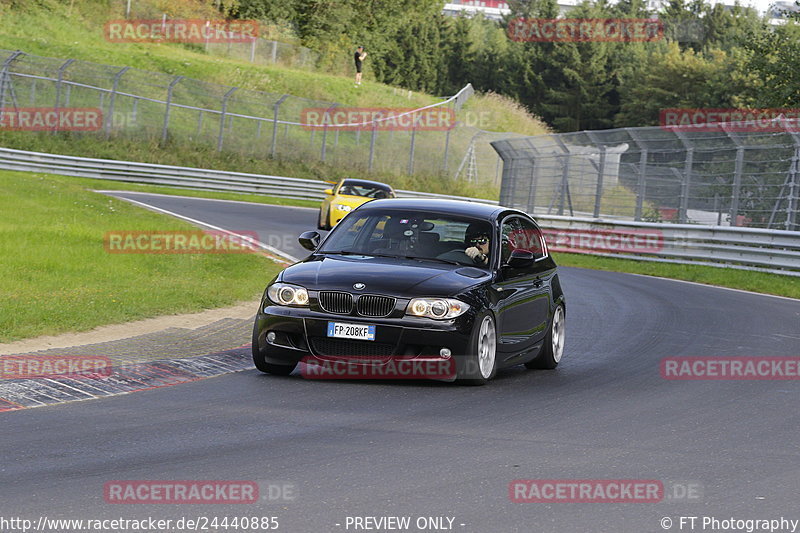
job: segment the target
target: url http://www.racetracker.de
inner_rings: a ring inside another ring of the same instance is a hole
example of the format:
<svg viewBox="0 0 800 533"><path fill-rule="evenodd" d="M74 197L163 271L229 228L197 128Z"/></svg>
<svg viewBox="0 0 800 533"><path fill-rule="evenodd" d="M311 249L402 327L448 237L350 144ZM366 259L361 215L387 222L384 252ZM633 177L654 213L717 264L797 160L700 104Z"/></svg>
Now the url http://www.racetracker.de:
<svg viewBox="0 0 800 533"><path fill-rule="evenodd" d="M91 531L103 532L136 531L182 532L187 531L238 531L242 532L273 531L280 529L278 517L272 516L254 516L243 515L230 517L206 516L184 517L173 519L162 519L151 517L136 519L123 518L105 519L58 519L41 516L34 520L20 517L0 517L0 533L54 532Z"/></svg>

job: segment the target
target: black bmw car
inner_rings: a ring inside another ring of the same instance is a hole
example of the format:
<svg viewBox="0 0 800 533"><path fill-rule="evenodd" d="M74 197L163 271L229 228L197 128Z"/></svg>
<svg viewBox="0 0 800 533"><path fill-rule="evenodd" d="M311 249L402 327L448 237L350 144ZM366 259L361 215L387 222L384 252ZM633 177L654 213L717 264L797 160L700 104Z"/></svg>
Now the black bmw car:
<svg viewBox="0 0 800 533"><path fill-rule="evenodd" d="M268 284L255 320L252 345L254 365L265 373L289 375L300 362L344 359L353 364L398 361L448 361L454 365L453 378L466 383L484 384L501 368L522 364L529 368L555 369L562 357L565 337L565 301L556 267L537 224L525 213L508 208L451 200L389 199L371 201L350 212L324 240L315 230L301 234L299 243L312 252L307 258L283 270Z"/></svg>

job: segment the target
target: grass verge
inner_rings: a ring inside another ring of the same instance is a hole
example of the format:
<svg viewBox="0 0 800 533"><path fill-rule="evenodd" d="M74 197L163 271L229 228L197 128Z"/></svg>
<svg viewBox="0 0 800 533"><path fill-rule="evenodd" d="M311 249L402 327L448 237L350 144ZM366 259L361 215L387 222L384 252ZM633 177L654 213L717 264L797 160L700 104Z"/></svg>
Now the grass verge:
<svg viewBox="0 0 800 533"><path fill-rule="evenodd" d="M800 279L792 276L699 265L672 264L592 256L587 254L553 253L556 263L562 266L575 267L647 275L695 282L699 283L800 299Z"/></svg>
<svg viewBox="0 0 800 533"><path fill-rule="evenodd" d="M308 200L272 197L258 194L232 193L217 191L211 191L139 184L106 180L69 177L70 181L87 189L100 190L132 191L198 198L205 198L223 200L230 200L273 205L282 205L315 208L319 208L321 202Z"/></svg>
<svg viewBox="0 0 800 533"><path fill-rule="evenodd" d="M0 279L0 343L47 334L88 330L99 325L119 323L161 315L192 312L223 306L258 297L269 279L281 268L261 256L246 254L109 254L104 247L104 233L115 230L174 231L198 229L188 224L87 190L73 178L33 173L0 171L0 270L4 274Z"/></svg>

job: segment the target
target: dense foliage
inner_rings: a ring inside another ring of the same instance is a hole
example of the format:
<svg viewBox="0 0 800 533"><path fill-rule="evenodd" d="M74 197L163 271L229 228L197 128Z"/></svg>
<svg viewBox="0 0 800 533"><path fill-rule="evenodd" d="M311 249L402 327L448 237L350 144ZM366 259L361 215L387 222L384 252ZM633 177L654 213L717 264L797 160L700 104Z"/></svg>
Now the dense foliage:
<svg viewBox="0 0 800 533"><path fill-rule="evenodd" d="M665 27L664 38L653 42L517 42L508 38L506 27L516 17L553 18L559 14L555 0L509 0L512 13L503 23L477 18L442 16L442 0L238 0L231 14L243 18L257 18L291 27L304 44L322 52L324 65L341 64L360 43L368 50L367 74L380 81L437 94L451 94L469 81L480 91L491 91L512 97L560 131L657 124L661 108L790 107L800 105L800 27L793 23L773 28L752 9L709 4L699 0L671 0L661 13L649 13L641 0L585 2L569 13L569 18L659 18Z"/></svg>

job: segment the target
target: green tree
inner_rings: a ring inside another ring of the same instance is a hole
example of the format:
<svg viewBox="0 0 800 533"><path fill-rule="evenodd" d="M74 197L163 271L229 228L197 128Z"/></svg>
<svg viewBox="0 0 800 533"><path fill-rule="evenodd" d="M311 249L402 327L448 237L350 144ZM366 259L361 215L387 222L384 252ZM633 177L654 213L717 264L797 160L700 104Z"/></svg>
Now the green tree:
<svg viewBox="0 0 800 533"><path fill-rule="evenodd" d="M796 23L777 27L772 32L762 32L751 34L744 46L750 53L745 66L759 83L757 86L751 86L749 95L754 104L759 107L788 107L800 105L800 27Z"/></svg>

